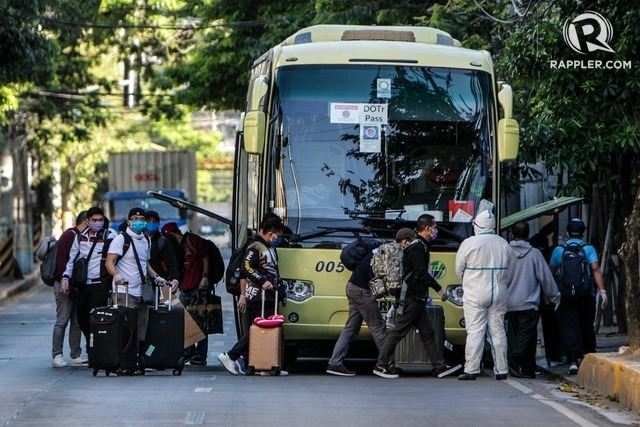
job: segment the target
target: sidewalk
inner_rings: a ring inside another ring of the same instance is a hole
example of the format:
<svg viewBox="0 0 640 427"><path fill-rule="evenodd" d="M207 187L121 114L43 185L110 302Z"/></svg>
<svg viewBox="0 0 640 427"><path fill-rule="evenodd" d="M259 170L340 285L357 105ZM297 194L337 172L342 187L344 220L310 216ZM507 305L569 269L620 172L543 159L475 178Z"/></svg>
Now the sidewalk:
<svg viewBox="0 0 640 427"><path fill-rule="evenodd" d="M43 286L40 282L39 272L35 271L18 280L0 281L0 306L4 305L14 297L26 291L39 284Z"/></svg>
<svg viewBox="0 0 640 427"><path fill-rule="evenodd" d="M560 378L569 383L573 383L586 388L599 394L614 399L635 412L640 413L640 356L622 356L618 354L620 348L629 344L628 335L617 334L617 327L602 327L596 339L597 345L597 353L588 354L582 362L577 375L568 375L569 365L552 362L548 367L544 352L544 348L539 345L537 355L537 364L541 370L549 375Z"/></svg>

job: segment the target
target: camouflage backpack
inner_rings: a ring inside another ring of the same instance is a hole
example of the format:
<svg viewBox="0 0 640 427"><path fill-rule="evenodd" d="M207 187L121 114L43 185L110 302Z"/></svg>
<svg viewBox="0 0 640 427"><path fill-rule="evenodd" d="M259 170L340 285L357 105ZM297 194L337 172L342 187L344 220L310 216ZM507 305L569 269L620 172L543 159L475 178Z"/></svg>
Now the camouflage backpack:
<svg viewBox="0 0 640 427"><path fill-rule="evenodd" d="M382 245L375 250L371 262L371 266L373 273L373 278L369 284L372 294L376 298L380 298L389 295L395 296L396 291L402 288L403 280L403 270L402 266L403 254L403 249L396 243L387 243Z"/></svg>

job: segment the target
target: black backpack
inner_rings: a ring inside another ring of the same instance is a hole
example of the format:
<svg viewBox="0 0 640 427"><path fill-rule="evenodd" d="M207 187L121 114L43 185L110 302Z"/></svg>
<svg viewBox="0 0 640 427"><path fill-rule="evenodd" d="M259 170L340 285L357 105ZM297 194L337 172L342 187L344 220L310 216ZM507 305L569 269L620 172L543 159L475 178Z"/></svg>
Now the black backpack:
<svg viewBox="0 0 640 427"><path fill-rule="evenodd" d="M101 284L104 289L108 292L112 289L112 282L113 276L107 271L105 263L108 253L109 248L114 238L109 238L104 240L101 256L100 267L100 274ZM116 263L126 254L132 243L132 237L125 232L122 232L124 239L123 250L123 254L117 258Z"/></svg>
<svg viewBox="0 0 640 427"><path fill-rule="evenodd" d="M240 283L241 273L240 268L245 256L248 246L252 240L248 239L244 245L234 250L230 258L225 274L225 284L227 292L234 296L238 296L241 294Z"/></svg>
<svg viewBox="0 0 640 427"><path fill-rule="evenodd" d="M349 271L353 271L361 260L368 254L383 243L381 240L359 236L358 238L345 246L342 250L340 255L340 259L342 263Z"/></svg>
<svg viewBox="0 0 640 427"><path fill-rule="evenodd" d="M590 266L587 261L585 253L583 249L585 245L581 243L575 244L561 245L564 249L558 269L557 274L557 284L562 297L567 298L578 298L592 295L594 284Z"/></svg>
<svg viewBox="0 0 640 427"><path fill-rule="evenodd" d="M208 279L210 287L215 286L224 276L225 270L224 261L220 252L219 248L211 240L205 239L207 244L208 250Z"/></svg>

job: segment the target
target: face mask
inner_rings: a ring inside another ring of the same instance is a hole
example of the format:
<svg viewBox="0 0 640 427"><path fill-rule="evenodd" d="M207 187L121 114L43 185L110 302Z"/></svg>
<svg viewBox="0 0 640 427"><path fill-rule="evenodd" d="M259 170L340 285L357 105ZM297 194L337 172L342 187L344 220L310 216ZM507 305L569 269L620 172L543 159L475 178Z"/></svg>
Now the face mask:
<svg viewBox="0 0 640 427"><path fill-rule="evenodd" d="M94 232L97 232L104 228L104 221L100 221L98 222L90 222L89 228Z"/></svg>
<svg viewBox="0 0 640 427"><path fill-rule="evenodd" d="M275 240L270 241L270 245L271 247L275 247L279 245L281 243L282 239L279 235Z"/></svg>
<svg viewBox="0 0 640 427"><path fill-rule="evenodd" d="M146 222L143 220L132 220L131 223L130 227L134 232L138 234L142 232L145 228Z"/></svg>
<svg viewBox="0 0 640 427"><path fill-rule="evenodd" d="M153 234L159 231L159 228L160 224L155 222L147 222L146 225L146 231L151 234Z"/></svg>

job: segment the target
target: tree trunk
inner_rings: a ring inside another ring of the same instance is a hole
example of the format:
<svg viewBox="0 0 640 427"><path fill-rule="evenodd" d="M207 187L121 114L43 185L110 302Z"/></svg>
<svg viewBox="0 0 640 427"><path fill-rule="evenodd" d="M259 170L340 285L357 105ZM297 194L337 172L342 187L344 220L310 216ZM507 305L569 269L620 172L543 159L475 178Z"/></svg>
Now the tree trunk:
<svg viewBox="0 0 640 427"><path fill-rule="evenodd" d="M640 351L640 281L639 268L640 262L639 257L640 253L639 249L640 241L640 189L636 195L633 208L631 214L625 219L625 227L626 239L619 251L620 256L624 262L626 285L626 308L628 332L630 345L633 351Z"/></svg>

